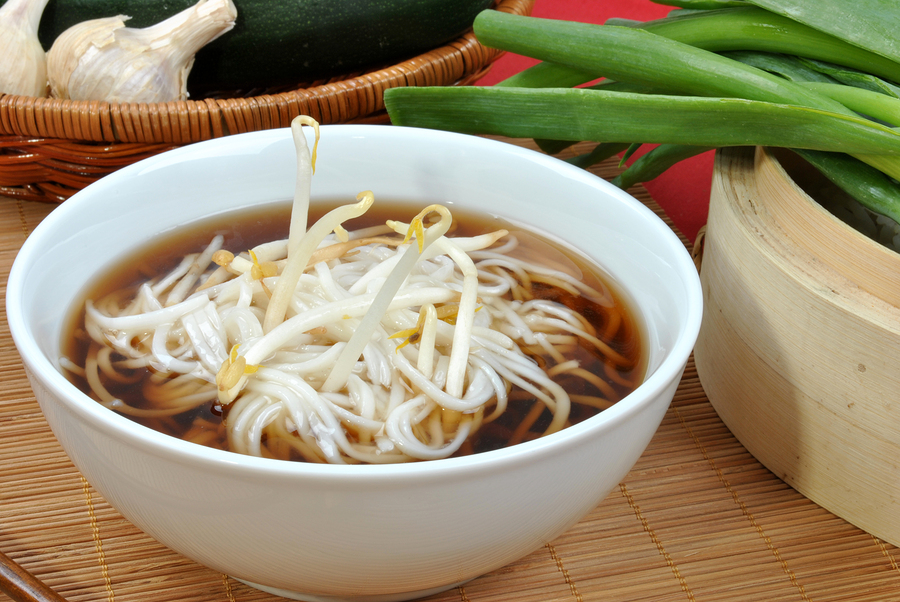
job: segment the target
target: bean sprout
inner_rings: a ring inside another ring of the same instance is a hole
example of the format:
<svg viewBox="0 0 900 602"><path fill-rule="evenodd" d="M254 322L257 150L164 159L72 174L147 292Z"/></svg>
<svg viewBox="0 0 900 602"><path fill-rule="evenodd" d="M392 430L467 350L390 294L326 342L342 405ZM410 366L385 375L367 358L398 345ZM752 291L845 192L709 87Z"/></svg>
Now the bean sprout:
<svg viewBox="0 0 900 602"><path fill-rule="evenodd" d="M601 357L615 382L636 385L617 368L634 368L635 361L612 347L587 319L560 302L530 298L535 282L590 299L602 310L613 304L609 290L588 286L575 274L514 256L519 241L505 230L474 236L450 236L452 216L444 205L428 205L409 223L388 220L387 225L348 233L342 224L366 212L376 200L372 191L361 192L356 202L335 208L306 229L315 151L309 151L301 126L313 126L318 143L318 123L302 117L291 124L299 162L289 239L263 244L238 255L223 249L221 236L154 281L141 286L130 301L118 293L86 304L84 330L93 342L83 369L66 359L66 369L86 380L94 396L104 405L128 415L166 420L203 405L220 409L230 450L260 456L337 463L386 463L445 458L463 449L471 435L488 423L501 419L514 401L509 391L528 392L532 403L522 423L510 426L512 439L520 440L543 413L551 416L541 432L546 435L568 426L573 402L607 408L619 394L602 375L587 371L569 354L578 345ZM142 381L147 407L131 405L111 394L112 383L135 383L144 369L154 374ZM581 379L594 388L571 397L555 378ZM188 431L203 443L211 439L199 417ZM618 330L621 317L616 311L604 328Z"/></svg>

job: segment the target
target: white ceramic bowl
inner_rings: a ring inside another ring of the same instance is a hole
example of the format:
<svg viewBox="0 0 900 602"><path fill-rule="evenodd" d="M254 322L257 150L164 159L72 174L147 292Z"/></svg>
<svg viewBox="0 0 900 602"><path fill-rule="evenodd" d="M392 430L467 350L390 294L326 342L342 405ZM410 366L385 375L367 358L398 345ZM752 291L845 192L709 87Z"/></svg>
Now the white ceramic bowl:
<svg viewBox="0 0 900 602"><path fill-rule="evenodd" d="M594 418L543 439L480 455L404 465L372 466L323 466L246 457L172 439L107 410L77 390L58 370L62 321L80 290L116 256L136 247L152 235L217 212L292 197L295 174L294 148L288 130L273 130L217 139L161 154L109 175L66 201L39 225L18 254L9 280L7 300L9 323L37 399L56 437L87 480L130 521L167 546L200 563L265 590L303 600L405 600L449 588L518 559L556 537L593 509L625 476L648 444L670 403L698 333L701 314L701 292L695 268L684 247L663 222L633 198L591 174L555 159L497 141L440 132L385 126L323 126L313 197L354 199L358 191L370 189L382 198L446 203L495 213L531 226L582 251L617 280L642 313L650 344L648 378L634 393Z"/></svg>

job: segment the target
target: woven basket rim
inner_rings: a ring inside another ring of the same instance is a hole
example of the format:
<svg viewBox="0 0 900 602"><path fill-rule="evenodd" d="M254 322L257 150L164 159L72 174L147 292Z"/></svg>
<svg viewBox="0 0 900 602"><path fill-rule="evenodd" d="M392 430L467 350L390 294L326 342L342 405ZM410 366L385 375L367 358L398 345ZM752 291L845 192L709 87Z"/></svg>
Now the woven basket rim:
<svg viewBox="0 0 900 602"><path fill-rule="evenodd" d="M384 110L382 95L386 88L413 85L451 85L471 82L474 75L480 76L502 52L480 45L470 30L449 43L393 65L356 75L344 76L310 87L240 98L208 98L160 103L114 103L102 101L79 101L0 94L0 135L22 138L50 138L62 141L161 144L184 144L232 134L287 126L297 114L309 114L323 123L341 123L363 118ZM535 0L496 0L492 9L517 14L530 14Z"/></svg>

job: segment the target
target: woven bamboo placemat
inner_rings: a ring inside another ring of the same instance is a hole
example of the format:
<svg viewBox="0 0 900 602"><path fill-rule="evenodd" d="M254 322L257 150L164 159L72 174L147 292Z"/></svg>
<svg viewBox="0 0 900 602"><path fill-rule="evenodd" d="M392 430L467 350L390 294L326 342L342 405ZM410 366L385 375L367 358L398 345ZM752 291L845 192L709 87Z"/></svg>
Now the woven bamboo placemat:
<svg viewBox="0 0 900 602"><path fill-rule="evenodd" d="M727 430L706 398L691 361L665 419L645 453L621 484L587 517L561 537L515 563L428 600L432 602L537 602L804 601L881 602L900 601L900 550L856 528L807 500L758 463ZM142 602L261 601L280 600L199 565L163 547L120 516L78 473L57 443L39 411L12 342L5 316L5 286L14 256L27 235L54 206L0 197L0 322L0 549L72 601ZM630 191L659 214L666 217L641 186ZM592 170L609 179L618 171L614 160Z"/></svg>

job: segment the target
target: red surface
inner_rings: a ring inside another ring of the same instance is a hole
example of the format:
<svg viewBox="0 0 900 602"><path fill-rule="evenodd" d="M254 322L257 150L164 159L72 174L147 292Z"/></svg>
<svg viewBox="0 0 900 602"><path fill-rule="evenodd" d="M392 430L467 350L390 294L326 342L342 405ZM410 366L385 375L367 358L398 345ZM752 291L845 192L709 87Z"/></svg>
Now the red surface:
<svg viewBox="0 0 900 602"><path fill-rule="evenodd" d="M698 230L706 221L711 181L713 153L709 152L678 164L656 179L644 184L651 195L660 205L675 224L692 241ZM615 17L640 20L644 21L663 17L673 8L653 3L649 0L536 0L532 15L536 17L603 24L607 19ZM489 73L479 81L479 85L492 85L536 63L533 59L507 53L496 62ZM644 154L639 151L634 158ZM642 151L651 147L645 146Z"/></svg>

